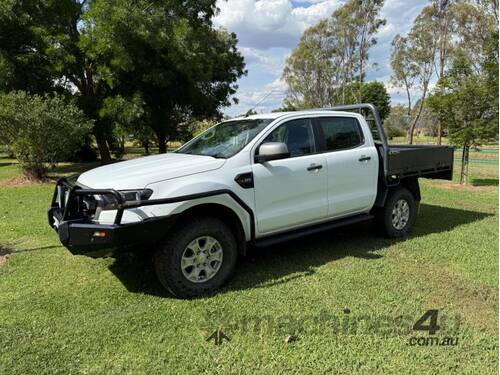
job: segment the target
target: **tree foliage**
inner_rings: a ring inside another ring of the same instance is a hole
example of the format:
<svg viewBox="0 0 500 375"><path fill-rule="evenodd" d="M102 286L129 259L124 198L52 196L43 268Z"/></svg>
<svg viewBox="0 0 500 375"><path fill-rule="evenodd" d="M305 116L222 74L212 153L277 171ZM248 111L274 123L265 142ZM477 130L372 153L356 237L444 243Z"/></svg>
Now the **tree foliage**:
<svg viewBox="0 0 500 375"><path fill-rule="evenodd" d="M436 53L439 41L439 9L437 3L434 2L424 8L415 20L413 25L408 35L406 36L397 35L394 39L392 44L391 65L393 69L392 81L397 86L404 87L407 94L408 106L408 115L411 115L411 103L412 105L411 92L412 88L418 89L421 93L418 103L418 107L411 119L408 131L408 143L412 144L415 129L422 112L425 101L434 72Z"/></svg>
<svg viewBox="0 0 500 375"><path fill-rule="evenodd" d="M494 0L432 0L430 4L424 8L416 19L409 34L405 36L398 35L394 38L391 59L391 65L393 69L392 82L395 86L404 88L407 94L408 108L408 115L412 117L408 131L408 140L411 144L413 140L413 134L421 117L429 90L430 84L433 79L441 80L450 68L450 61L454 60L456 54L467 55L473 72L477 75L481 75L485 68L485 61L488 55L487 50L492 38L497 42L498 38L493 36L498 32L498 3ZM437 131L438 143L441 144L441 133L447 129L442 129L446 113L437 113ZM416 90L422 95L416 102L416 108L412 108L412 90ZM438 85L438 89L444 89L444 85ZM493 74L498 77L498 70ZM499 78L493 78L493 82Z"/></svg>
<svg viewBox="0 0 500 375"><path fill-rule="evenodd" d="M405 90L407 98L407 114L410 118L412 107L412 90L415 86L419 70L417 65L413 60L410 46L410 42L407 36L404 36L397 34L392 42L391 60L390 64L393 72L391 78L391 83L398 87L403 87Z"/></svg>
<svg viewBox="0 0 500 375"><path fill-rule="evenodd" d="M113 90L127 97L141 96L143 105L143 121L153 129L157 136L160 152L166 152L165 140L176 137L177 124L193 116L214 116L222 106L230 105L228 98L235 93L235 82L244 72L243 58L236 48L236 36L213 27L211 20L215 12L215 1L189 1L179 2L174 0L150 1L125 0L115 1L94 0L91 9L84 15L84 24L88 32L81 38L84 49L99 62L98 72Z"/></svg>
<svg viewBox="0 0 500 375"><path fill-rule="evenodd" d="M395 137L400 137L405 136L408 126L408 120L407 109L404 105L397 104L392 106L389 114L384 122L384 129L388 138L391 139Z"/></svg>
<svg viewBox="0 0 500 375"><path fill-rule="evenodd" d="M236 48L236 36L213 27L211 20L216 12L216 0L161 0L157 1L141 0L47 0L34 2L9 0L1 3L0 10L0 89L6 91L22 89L32 93L40 93L57 91L75 97L77 104L94 123L93 131L103 161L110 160L109 147L113 126L117 121L108 114L100 116L107 99L120 96L126 99L125 104L134 102L133 98L140 97L142 105L142 119L135 126L148 127L155 131L161 151L165 151L165 141L175 133L179 122L189 116L212 115L229 103L228 99L236 90L235 82L244 72L243 58Z"/></svg>
<svg viewBox="0 0 500 375"><path fill-rule="evenodd" d="M473 64L464 52L456 53L452 68L441 80L439 84L439 90L427 100L434 111L443 116L441 119L448 129L450 141L454 144L462 148L462 163L460 179L461 184L467 184L469 153L470 147L493 141L498 142L498 106L492 106L493 103L498 102L498 85L495 91L491 90L488 75L474 75Z"/></svg>
<svg viewBox="0 0 500 375"><path fill-rule="evenodd" d="M375 105L380 115L382 121L387 118L391 110L390 103L390 96L382 82L373 81L362 83L356 82L348 86L348 90L349 96L346 96L346 103L371 103Z"/></svg>
<svg viewBox="0 0 500 375"><path fill-rule="evenodd" d="M451 141L462 148L462 160L460 180L463 184L467 183L469 155L469 148L484 142L498 141L498 90L499 86L498 77L499 68L498 29L498 2L489 0L472 0L470 1L458 1L452 5L453 19L453 51L451 68L442 76L434 93L428 101L433 111L439 118L440 122L445 128Z"/></svg>
<svg viewBox="0 0 500 375"><path fill-rule="evenodd" d="M13 92L8 94L0 95L0 142L7 144L19 162L25 175L39 179L44 178L49 166L62 158L69 157L73 154L75 148L81 144L92 127L92 124L74 104L67 103L63 97L57 95L53 97L35 95L31 96L21 91Z"/></svg>

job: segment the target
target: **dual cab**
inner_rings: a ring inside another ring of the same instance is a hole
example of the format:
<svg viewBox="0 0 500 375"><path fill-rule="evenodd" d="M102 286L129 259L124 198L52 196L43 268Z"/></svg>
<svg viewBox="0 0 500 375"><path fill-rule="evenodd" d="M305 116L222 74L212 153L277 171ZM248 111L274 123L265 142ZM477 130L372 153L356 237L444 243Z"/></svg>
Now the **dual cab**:
<svg viewBox="0 0 500 375"><path fill-rule="evenodd" d="M381 232L390 237L406 236L414 223L420 198L418 177L451 179L453 166L453 148L444 146L389 146L376 109L371 103L330 109L263 114L225 121L207 130L172 153L150 156L100 167L81 174L76 181L61 179L57 184L48 216L49 224L58 232L61 242L74 254L82 254L94 257L116 255L124 251L151 252L159 280L175 296L187 298L213 291L224 283L233 271L239 254L245 253L248 245L263 246L342 225L373 219ZM371 115L370 124L362 114Z"/></svg>

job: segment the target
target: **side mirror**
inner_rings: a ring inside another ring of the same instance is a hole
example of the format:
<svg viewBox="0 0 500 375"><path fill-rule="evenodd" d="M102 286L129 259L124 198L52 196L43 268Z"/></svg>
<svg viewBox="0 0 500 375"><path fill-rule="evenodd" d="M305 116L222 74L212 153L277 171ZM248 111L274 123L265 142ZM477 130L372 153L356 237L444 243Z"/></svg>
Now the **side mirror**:
<svg viewBox="0 0 500 375"><path fill-rule="evenodd" d="M255 162L258 163L263 163L263 162L275 160L287 158L290 156L286 143L276 142L266 142L261 145L258 150L258 154L255 157Z"/></svg>

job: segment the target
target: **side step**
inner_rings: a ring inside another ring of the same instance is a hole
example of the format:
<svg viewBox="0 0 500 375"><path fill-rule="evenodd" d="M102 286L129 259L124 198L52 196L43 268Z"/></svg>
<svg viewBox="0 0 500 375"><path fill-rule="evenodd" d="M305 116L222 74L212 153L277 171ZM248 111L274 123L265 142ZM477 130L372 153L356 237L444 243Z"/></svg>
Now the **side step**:
<svg viewBox="0 0 500 375"><path fill-rule="evenodd" d="M374 218L374 216L370 214L363 214L327 222L303 228L258 239L255 242L255 246L260 247L267 247L282 242L296 239L302 237L311 235L339 227L370 220Z"/></svg>

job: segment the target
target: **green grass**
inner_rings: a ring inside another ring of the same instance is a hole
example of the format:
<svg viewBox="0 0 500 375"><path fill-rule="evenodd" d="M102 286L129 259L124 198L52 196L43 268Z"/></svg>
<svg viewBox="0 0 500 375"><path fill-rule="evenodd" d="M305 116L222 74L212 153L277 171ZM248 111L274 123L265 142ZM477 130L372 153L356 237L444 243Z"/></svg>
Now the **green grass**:
<svg viewBox="0 0 500 375"><path fill-rule="evenodd" d="M10 251L6 264L0 265L0 373L199 373L487 373L498 374L498 168L472 163L471 168L472 186L463 189L446 182L422 180L422 203L418 220L410 239L399 241L381 239L372 233L369 226L362 225L329 232L322 235L253 252L239 263L234 279L216 295L189 301L171 299L159 286L148 262L137 263L72 256L59 244L56 234L46 225L46 211L52 192L51 184L0 187L0 255ZM428 336L426 332L411 332L412 324L428 309L439 309L437 337L452 336L460 339L455 347L421 347L407 345L410 337ZM0 182L16 176L16 166L2 159L0 163ZM205 340L218 327L232 339L219 346ZM71 174L73 166L69 165L55 174ZM294 335L295 341L285 344L284 337ZM368 323L353 323L363 316Z"/></svg>
<svg viewBox="0 0 500 375"><path fill-rule="evenodd" d="M0 181L4 181L10 179L11 179L19 175L20 172L18 164L16 160L7 158L8 157L3 156L1 157L0 158Z"/></svg>

